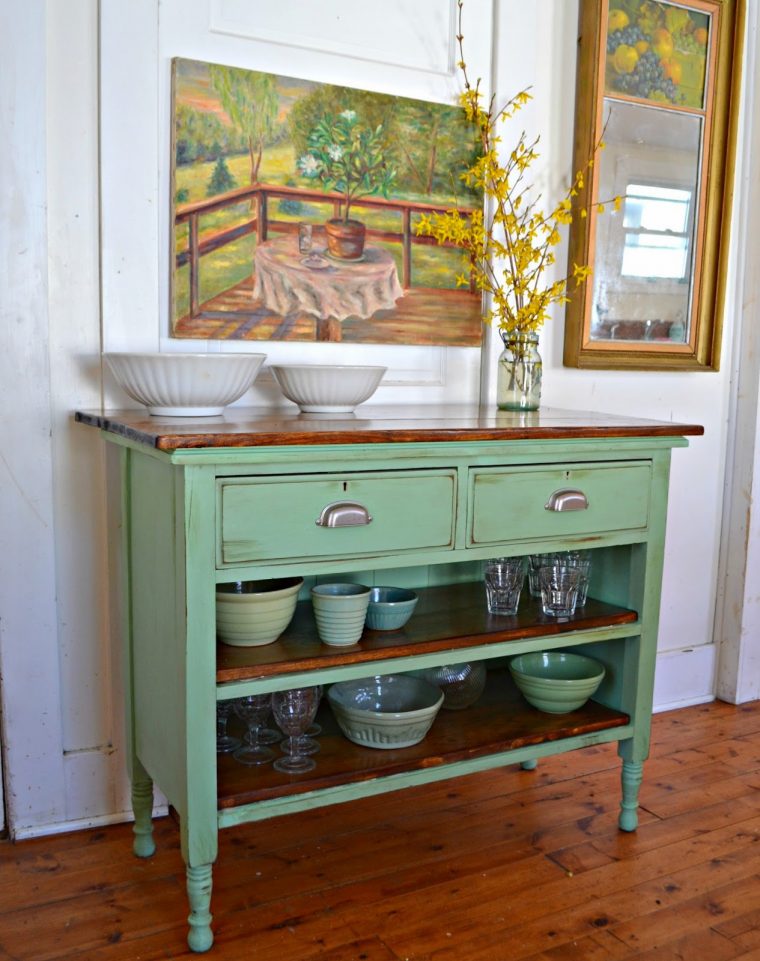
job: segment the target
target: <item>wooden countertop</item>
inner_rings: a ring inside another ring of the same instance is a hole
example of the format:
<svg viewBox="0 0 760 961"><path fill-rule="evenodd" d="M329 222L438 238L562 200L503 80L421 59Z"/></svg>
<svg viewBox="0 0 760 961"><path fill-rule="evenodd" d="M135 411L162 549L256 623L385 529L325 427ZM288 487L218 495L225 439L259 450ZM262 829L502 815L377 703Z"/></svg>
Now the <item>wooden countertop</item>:
<svg viewBox="0 0 760 961"><path fill-rule="evenodd" d="M163 451L197 448L369 443L449 442L479 440L494 441L589 438L604 438L703 435L704 427L595 412L545 408L529 413L510 412L473 405L432 405L361 405L354 414L302 414L297 410L231 407L221 416L192 418L152 416L142 409L98 412L80 410L74 415L77 421Z"/></svg>

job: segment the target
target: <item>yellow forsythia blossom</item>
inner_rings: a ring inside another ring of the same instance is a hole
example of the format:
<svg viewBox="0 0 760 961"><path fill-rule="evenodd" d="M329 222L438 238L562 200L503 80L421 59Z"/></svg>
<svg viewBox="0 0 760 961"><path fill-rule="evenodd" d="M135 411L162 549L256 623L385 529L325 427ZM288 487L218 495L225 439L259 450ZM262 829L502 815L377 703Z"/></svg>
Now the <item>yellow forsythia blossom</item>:
<svg viewBox="0 0 760 961"><path fill-rule="evenodd" d="M459 66L464 78L464 90L459 99L466 118L480 132L481 154L459 177L467 186L483 191L487 218L481 210L466 216L456 209L421 215L416 225L417 234L433 237L440 244L456 244L463 249L464 270L456 278L457 286L471 286L490 295L490 308L485 319L496 320L501 330L517 333L537 332L548 318L551 305L567 303L567 277L549 283L545 273L556 261L554 250L561 242L560 228L573 222L573 200L584 187L586 171L593 166L593 156L584 169L578 171L563 197L548 212L540 209L527 179L532 165L539 157L537 150L539 137L529 142L524 130L504 161L500 161L498 126L512 117L532 98L527 90L522 90L499 110L482 106L479 80L474 86L470 84L462 52L461 17L462 0L458 0L460 24L457 38L460 50ZM576 286L585 283L591 272L590 266L574 265L572 275ZM613 208L619 211L622 200L616 197ZM580 216L586 216L586 209L580 209Z"/></svg>

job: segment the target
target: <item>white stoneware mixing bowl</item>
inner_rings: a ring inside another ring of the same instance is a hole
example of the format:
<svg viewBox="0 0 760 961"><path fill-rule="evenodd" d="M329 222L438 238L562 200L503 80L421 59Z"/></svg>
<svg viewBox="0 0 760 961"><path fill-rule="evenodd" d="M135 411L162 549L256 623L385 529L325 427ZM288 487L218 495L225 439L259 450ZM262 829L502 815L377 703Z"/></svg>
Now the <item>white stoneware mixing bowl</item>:
<svg viewBox="0 0 760 961"><path fill-rule="evenodd" d="M122 389L133 399L146 406L151 415L184 416L215 416L221 414L225 407L241 397L254 382L266 355L246 353L146 353L113 352L104 354L104 358Z"/></svg>

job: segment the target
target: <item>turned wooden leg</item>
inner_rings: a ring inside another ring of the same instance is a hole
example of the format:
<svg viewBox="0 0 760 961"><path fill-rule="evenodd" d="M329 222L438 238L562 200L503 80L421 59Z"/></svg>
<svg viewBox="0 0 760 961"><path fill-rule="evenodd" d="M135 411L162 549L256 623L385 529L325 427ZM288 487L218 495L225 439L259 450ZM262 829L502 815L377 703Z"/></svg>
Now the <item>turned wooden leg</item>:
<svg viewBox="0 0 760 961"><path fill-rule="evenodd" d="M146 858L151 856L155 851L155 844L152 831L153 783L151 778L142 771L138 773L135 769L133 773L131 792L134 820L133 833L134 831L133 851L136 856Z"/></svg>
<svg viewBox="0 0 760 961"><path fill-rule="evenodd" d="M619 826L622 830L630 832L636 830L638 823L638 795L643 773L643 763L638 761L631 761L623 760L621 780L622 786L622 796L619 820Z"/></svg>
<svg viewBox="0 0 760 961"><path fill-rule="evenodd" d="M191 910L188 919L190 927L188 934L188 945L193 952L204 952L210 949L213 943L213 933L210 926L212 918L210 911L210 905L212 886L212 864L204 864L194 867L187 867L186 873L188 898Z"/></svg>
<svg viewBox="0 0 760 961"><path fill-rule="evenodd" d="M526 770L536 770L538 763L537 759L530 759L523 761L520 765L521 769Z"/></svg>

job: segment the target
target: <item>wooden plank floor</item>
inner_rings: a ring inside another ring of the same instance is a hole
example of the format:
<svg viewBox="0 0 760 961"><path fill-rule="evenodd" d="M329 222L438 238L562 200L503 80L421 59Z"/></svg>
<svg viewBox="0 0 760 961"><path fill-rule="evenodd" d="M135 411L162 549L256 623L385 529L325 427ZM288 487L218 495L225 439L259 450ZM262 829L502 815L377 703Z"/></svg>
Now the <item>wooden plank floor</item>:
<svg viewBox="0 0 760 961"><path fill-rule="evenodd" d="M509 768L222 832L213 903L216 943L209 957L222 961L496 961L727 961L760 961L760 702L738 707L716 703L655 716L652 756L645 767L640 829L630 836L616 830L620 766L613 746L596 747L541 762L534 772ZM147 961L196 958L185 947L186 906L177 827L169 818L157 822L158 853L146 862L130 856L131 827L127 825L0 846L0 961L63 959L99 961Z"/></svg>

